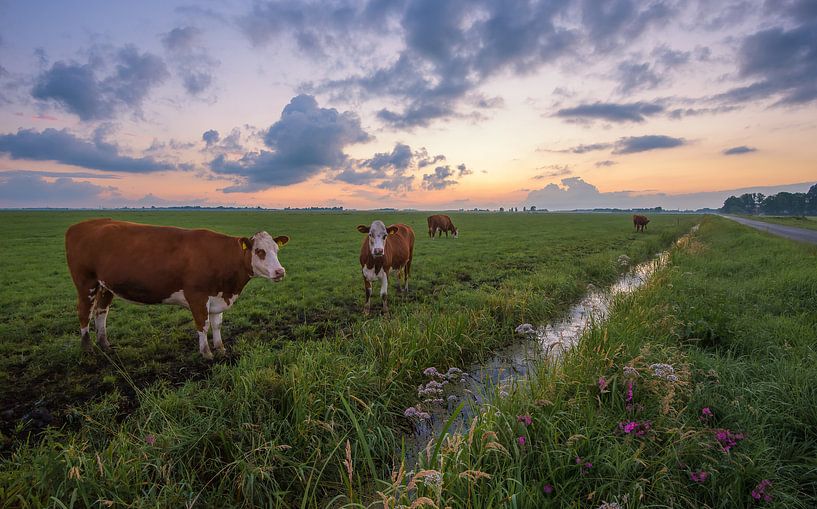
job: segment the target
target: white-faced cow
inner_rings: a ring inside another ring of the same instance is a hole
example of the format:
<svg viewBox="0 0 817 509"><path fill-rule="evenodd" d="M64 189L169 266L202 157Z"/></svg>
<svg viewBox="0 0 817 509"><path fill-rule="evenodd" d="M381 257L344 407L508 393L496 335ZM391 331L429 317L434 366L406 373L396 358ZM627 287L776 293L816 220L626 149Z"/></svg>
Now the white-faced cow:
<svg viewBox="0 0 817 509"><path fill-rule="evenodd" d="M206 358L213 358L207 339L208 328L213 327L213 347L221 353L225 351L221 336L222 313L232 306L251 277L262 277L277 282L284 278L285 272L277 257L279 248L289 241L287 236L272 237L262 230L251 237L233 237L207 230L146 225L107 219L95 219L73 225L65 232L66 256L70 272L78 293L78 309L83 349L90 350L89 320L94 319L98 343L104 350L109 348L106 331L106 319L113 296L144 304L174 304L188 308L192 313L198 333L200 353Z"/></svg>
<svg viewBox="0 0 817 509"><path fill-rule="evenodd" d="M451 218L447 215L438 214L427 217L429 237L433 239L437 233L441 238L443 231L448 238L449 231L456 239L458 236L458 229L453 224Z"/></svg>
<svg viewBox="0 0 817 509"><path fill-rule="evenodd" d="M382 301L382 309L384 314L388 313L387 299L388 281L389 272L393 270L398 272L398 290L407 291L414 246L415 236L413 231L409 226L402 224L391 225L387 228L381 220L375 220L369 227L362 225L356 226L359 232L367 234L361 246L360 257L366 300L364 307L364 314L368 314L370 310L370 302L372 290L372 281L379 278L381 285L380 293Z"/></svg>

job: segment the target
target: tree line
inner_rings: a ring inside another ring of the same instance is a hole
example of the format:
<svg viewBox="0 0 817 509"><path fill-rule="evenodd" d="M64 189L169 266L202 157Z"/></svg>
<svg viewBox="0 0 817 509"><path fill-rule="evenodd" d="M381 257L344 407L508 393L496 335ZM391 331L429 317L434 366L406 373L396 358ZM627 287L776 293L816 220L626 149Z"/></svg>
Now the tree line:
<svg viewBox="0 0 817 509"><path fill-rule="evenodd" d="M772 195L766 196L761 193L746 193L739 196L731 196L726 199L720 211L724 213L734 214L800 216L817 215L817 183L805 193L796 193L782 192Z"/></svg>

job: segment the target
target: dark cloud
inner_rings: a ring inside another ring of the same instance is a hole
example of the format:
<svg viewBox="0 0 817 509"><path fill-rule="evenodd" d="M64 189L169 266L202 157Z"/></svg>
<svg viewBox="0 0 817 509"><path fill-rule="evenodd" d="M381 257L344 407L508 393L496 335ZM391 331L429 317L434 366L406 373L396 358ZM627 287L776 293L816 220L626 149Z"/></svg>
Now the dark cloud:
<svg viewBox="0 0 817 509"><path fill-rule="evenodd" d="M118 196L118 192L115 188L100 186L88 182L78 181L68 177L61 176L52 181L45 179L54 175L37 175L38 171L24 173L0 173L0 207L81 207L96 208L113 196Z"/></svg>
<svg viewBox="0 0 817 509"><path fill-rule="evenodd" d="M429 174L424 174L422 180L422 188L428 190L439 190L447 188L457 184L458 182L450 177L454 177L454 171L449 165L436 167L433 173Z"/></svg>
<svg viewBox="0 0 817 509"><path fill-rule="evenodd" d="M610 160L603 160L595 163L594 166L598 168L599 167L609 167L618 164L616 161Z"/></svg>
<svg viewBox="0 0 817 509"><path fill-rule="evenodd" d="M659 149L674 148L688 143L682 138L677 138L661 135L645 135L647 136L629 137L621 138L615 144L614 154L624 154L635 153Z"/></svg>
<svg viewBox="0 0 817 509"><path fill-rule="evenodd" d="M468 169L464 163L462 163L458 165L457 164L458 176L461 177L468 175L473 174L473 171Z"/></svg>
<svg viewBox="0 0 817 509"><path fill-rule="evenodd" d="M681 119L688 116L713 115L737 110L741 107L733 105L725 105L711 108L678 108L671 110L668 114L671 119Z"/></svg>
<svg viewBox="0 0 817 509"><path fill-rule="evenodd" d="M121 178L120 176L107 174L100 174L85 172L66 172L23 170L0 170L0 178L15 176L31 176L61 178L72 178L95 179L112 179L117 180Z"/></svg>
<svg viewBox="0 0 817 509"><path fill-rule="evenodd" d="M647 116L662 112L665 108L661 105L656 103L648 103L642 102L621 104L615 103L607 103L595 102L597 103L579 105L571 108L562 109L556 112L556 116L564 118L583 120L589 119L594 120L604 120L612 122L643 122Z"/></svg>
<svg viewBox="0 0 817 509"><path fill-rule="evenodd" d="M93 140L82 140L65 129L60 130L49 128L40 132L30 129L20 129L17 133L0 135L0 153L6 154L13 159L45 161L54 161L64 164L105 171L133 173L145 173L172 170L175 166L149 157L132 158L121 154L118 146L104 140L104 130L98 130Z"/></svg>
<svg viewBox="0 0 817 509"><path fill-rule="evenodd" d="M264 143L270 150L247 153L237 161L227 160L223 153L210 162L210 168L214 173L238 177L241 182L227 188L223 192L252 192L276 186L284 186L304 181L324 170L347 167L348 156L342 151L347 145L369 141L371 137L362 129L359 117L350 111L339 113L335 108L319 108L314 96L300 95L293 98L283 110L280 119L269 128L264 135Z"/></svg>
<svg viewBox="0 0 817 509"><path fill-rule="evenodd" d="M152 89L165 81L169 74L162 59L150 53L141 53L133 46L125 46L116 52L112 59L114 66L114 72L106 77L99 77L103 66L98 58L92 57L87 64L59 61L37 77L31 93L34 98L44 101L53 101L66 110L79 116L81 120L95 120L112 118L119 110L126 109L139 114L142 103Z"/></svg>
<svg viewBox="0 0 817 509"><path fill-rule="evenodd" d="M715 97L715 100L730 103L752 101L769 98L777 98L777 105L797 105L811 102L817 99L817 19L811 18L806 22L790 29L779 27L770 28L755 33L744 38L738 51L739 77L748 80L754 80L751 84L734 88ZM788 5L792 12L804 11L803 16L815 9L798 2L792 2Z"/></svg>
<svg viewBox="0 0 817 509"><path fill-rule="evenodd" d="M581 4L582 21L591 42L598 51L605 52L613 50L624 44L631 43L643 33L653 26L660 26L669 20L674 11L669 2L659 1L625 0L583 0Z"/></svg>
<svg viewBox="0 0 817 509"><path fill-rule="evenodd" d="M546 169L551 170L532 177L535 180L540 180L562 176L570 175L572 171L568 165L553 164L544 166L536 169Z"/></svg>
<svg viewBox="0 0 817 509"><path fill-rule="evenodd" d="M409 190L414 177L406 178L405 172L413 165L414 155L410 147L401 143L397 143L391 153L375 153L371 159L351 161L348 167L335 176L335 180L357 185L376 185L384 189L400 190Z"/></svg>
<svg viewBox="0 0 817 509"><path fill-rule="evenodd" d="M435 164L446 159L445 155L439 154L433 157L429 157L425 146L415 153L415 157L417 158L417 167L422 168Z"/></svg>
<svg viewBox="0 0 817 509"><path fill-rule="evenodd" d="M737 155L749 153L757 151L757 149L752 147L744 146L737 146L724 150L723 153L725 155Z"/></svg>
<svg viewBox="0 0 817 509"><path fill-rule="evenodd" d="M607 143L595 143L593 144L587 144L579 145L563 151L561 152L568 152L577 154L581 154L593 151L605 150L610 148L614 145Z"/></svg>
<svg viewBox="0 0 817 509"><path fill-rule="evenodd" d="M176 74L180 77L185 90L190 94L196 96L201 94L210 88L214 80L213 71L219 64L199 42L201 38L201 30L195 27L188 26L175 28L161 37L162 43L166 50L170 61L174 66Z"/></svg>
<svg viewBox="0 0 817 509"><path fill-rule="evenodd" d="M665 80L648 62L626 61L618 65L615 73L618 83L619 81L618 92L622 94L626 94L641 90L655 88Z"/></svg>
<svg viewBox="0 0 817 509"><path fill-rule="evenodd" d="M205 131L202 135L202 139L205 143L207 148L209 148L215 144L220 140L220 136L218 130L212 130Z"/></svg>

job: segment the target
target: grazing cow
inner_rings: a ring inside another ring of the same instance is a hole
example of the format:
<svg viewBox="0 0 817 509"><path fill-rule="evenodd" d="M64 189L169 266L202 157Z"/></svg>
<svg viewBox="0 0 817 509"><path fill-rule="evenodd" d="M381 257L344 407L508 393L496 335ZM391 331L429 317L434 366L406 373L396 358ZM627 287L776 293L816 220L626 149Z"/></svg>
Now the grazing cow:
<svg viewBox="0 0 817 509"><path fill-rule="evenodd" d="M362 233L368 234L361 246L360 257L366 300L364 307L364 314L369 314L372 289L371 282L376 279L380 280L381 286L380 293L382 301L382 309L384 314L388 314L387 297L389 271L394 270L398 272L398 290L407 291L413 252L415 236L413 231L409 226L402 224L391 225L387 228L381 220L375 220L370 226L358 225L357 230ZM403 282L402 289L400 281L401 275Z"/></svg>
<svg viewBox="0 0 817 509"><path fill-rule="evenodd" d="M637 231L644 231L647 225L650 221L646 216L640 215L633 215L633 224Z"/></svg>
<svg viewBox="0 0 817 509"><path fill-rule="evenodd" d="M438 233L441 238L442 233L445 232L447 238L450 231L455 239L458 237L458 229L453 224L450 217L446 215L439 214L430 216L427 219L429 237L433 239Z"/></svg>
<svg viewBox="0 0 817 509"><path fill-rule="evenodd" d="M86 351L91 349L89 322L93 316L99 346L106 350L110 348L106 332L106 318L113 297L117 296L130 301L146 304L176 304L191 310L198 333L200 353L206 358L212 358L207 338L208 327L213 326L213 347L221 353L225 351L221 336L222 313L231 307L251 277L262 277L277 282L284 278L285 272L277 257L279 248L289 241L287 236L272 237L262 230L251 237L233 237L207 230L146 225L109 219L94 219L74 224L66 231L65 240L67 263L78 294L77 307L81 329L82 346Z"/></svg>

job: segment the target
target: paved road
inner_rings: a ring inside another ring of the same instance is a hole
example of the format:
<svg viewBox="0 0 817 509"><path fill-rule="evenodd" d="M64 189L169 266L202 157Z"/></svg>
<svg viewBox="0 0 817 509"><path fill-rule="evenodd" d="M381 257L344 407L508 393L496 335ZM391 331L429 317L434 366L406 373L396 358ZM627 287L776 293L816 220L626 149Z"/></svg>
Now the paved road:
<svg viewBox="0 0 817 509"><path fill-rule="evenodd" d="M776 235L802 242L817 244L817 230L811 230L765 222L758 221L727 215L721 216L727 218L747 226Z"/></svg>

